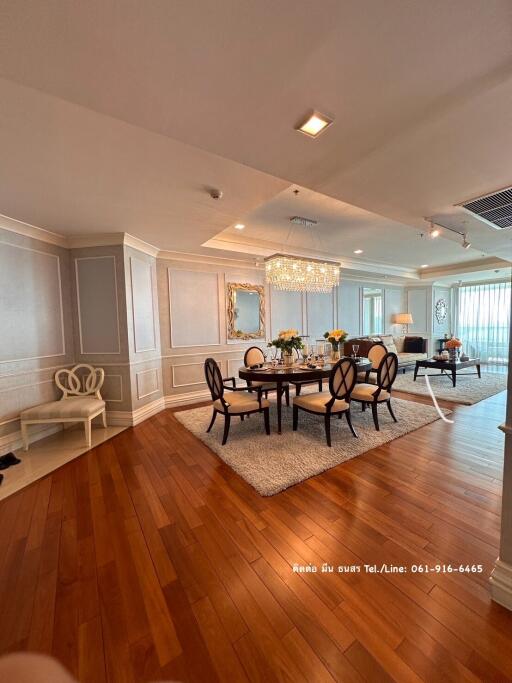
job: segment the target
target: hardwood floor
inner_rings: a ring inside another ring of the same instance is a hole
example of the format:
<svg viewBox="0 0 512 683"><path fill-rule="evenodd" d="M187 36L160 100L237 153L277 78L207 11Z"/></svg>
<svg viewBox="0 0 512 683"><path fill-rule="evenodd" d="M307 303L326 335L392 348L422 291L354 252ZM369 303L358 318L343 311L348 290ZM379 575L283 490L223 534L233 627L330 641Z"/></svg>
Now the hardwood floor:
<svg viewBox="0 0 512 683"><path fill-rule="evenodd" d="M489 600L488 577L497 554L503 439L496 426L504 420L504 392L472 407L456 408L453 426L439 421L367 453L273 497L262 498L176 421L169 410L119 435L0 503L0 651L29 650L54 654L80 681L139 681L165 679L184 681L512 681L512 614ZM395 564L407 566L409 573L292 573L293 563L323 565ZM484 565L482 574L411 573L412 564Z"/></svg>

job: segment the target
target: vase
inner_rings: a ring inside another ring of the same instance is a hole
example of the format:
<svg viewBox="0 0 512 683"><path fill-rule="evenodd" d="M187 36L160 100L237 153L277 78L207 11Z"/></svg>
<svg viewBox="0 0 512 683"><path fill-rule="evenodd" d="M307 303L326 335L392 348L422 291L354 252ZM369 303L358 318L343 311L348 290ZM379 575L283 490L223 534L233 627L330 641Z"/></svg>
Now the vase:
<svg viewBox="0 0 512 683"><path fill-rule="evenodd" d="M289 351L284 351L283 354L284 365L287 366L293 365L294 361L293 352Z"/></svg>
<svg viewBox="0 0 512 683"><path fill-rule="evenodd" d="M457 353L456 349L449 349L449 357L450 361L455 362L456 362L457 358Z"/></svg>
<svg viewBox="0 0 512 683"><path fill-rule="evenodd" d="M331 361L333 361L334 362L339 360L340 358L340 351L337 349L332 349L331 354Z"/></svg>

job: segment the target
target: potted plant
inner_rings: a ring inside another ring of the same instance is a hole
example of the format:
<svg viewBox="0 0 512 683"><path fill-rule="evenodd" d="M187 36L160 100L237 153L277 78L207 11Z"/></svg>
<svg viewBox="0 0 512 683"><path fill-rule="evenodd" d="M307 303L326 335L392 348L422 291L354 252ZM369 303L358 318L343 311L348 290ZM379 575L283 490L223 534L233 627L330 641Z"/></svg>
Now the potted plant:
<svg viewBox="0 0 512 683"><path fill-rule="evenodd" d="M268 345L269 347L273 346L281 350L281 354L285 365L289 365L293 364L293 351L303 349L303 344L302 339L297 330L295 329L286 329L279 332L277 338L271 341Z"/></svg>
<svg viewBox="0 0 512 683"><path fill-rule="evenodd" d="M343 344L349 334L345 330L341 329L337 329L329 332L325 332L323 336L327 341L331 344L332 350L331 356L332 360L338 360L340 357L340 344Z"/></svg>
<svg viewBox="0 0 512 683"><path fill-rule="evenodd" d="M456 360L458 351L462 346L462 342L456 337L453 336L445 342L445 348L448 349L450 356L450 360Z"/></svg>

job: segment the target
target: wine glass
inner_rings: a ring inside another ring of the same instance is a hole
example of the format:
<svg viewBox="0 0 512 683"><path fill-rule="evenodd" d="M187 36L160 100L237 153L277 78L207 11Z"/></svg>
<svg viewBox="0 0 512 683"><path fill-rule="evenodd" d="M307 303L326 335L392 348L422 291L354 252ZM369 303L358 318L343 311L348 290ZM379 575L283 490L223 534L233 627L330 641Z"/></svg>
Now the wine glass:
<svg viewBox="0 0 512 683"><path fill-rule="evenodd" d="M301 353L302 354L303 364L307 364L307 363L309 356L309 344L305 343L302 348Z"/></svg>
<svg viewBox="0 0 512 683"><path fill-rule="evenodd" d="M352 347L353 351L353 355L354 359L356 359L358 358L359 346L358 344L354 344Z"/></svg>

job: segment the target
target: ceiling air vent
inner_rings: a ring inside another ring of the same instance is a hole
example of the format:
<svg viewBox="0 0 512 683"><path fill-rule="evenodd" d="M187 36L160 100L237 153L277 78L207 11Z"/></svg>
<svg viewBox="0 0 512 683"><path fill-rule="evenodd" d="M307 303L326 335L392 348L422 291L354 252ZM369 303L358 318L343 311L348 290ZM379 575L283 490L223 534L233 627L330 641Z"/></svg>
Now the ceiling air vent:
<svg viewBox="0 0 512 683"><path fill-rule="evenodd" d="M512 188L508 188L485 196L474 199L460 205L465 209L472 214L483 220L496 229L512 228Z"/></svg>

